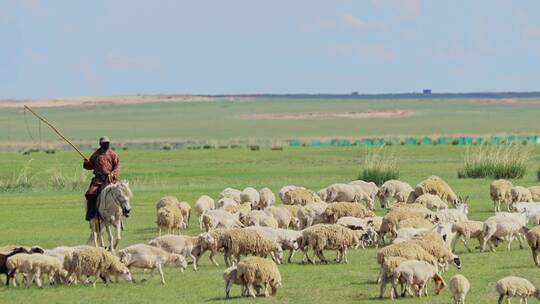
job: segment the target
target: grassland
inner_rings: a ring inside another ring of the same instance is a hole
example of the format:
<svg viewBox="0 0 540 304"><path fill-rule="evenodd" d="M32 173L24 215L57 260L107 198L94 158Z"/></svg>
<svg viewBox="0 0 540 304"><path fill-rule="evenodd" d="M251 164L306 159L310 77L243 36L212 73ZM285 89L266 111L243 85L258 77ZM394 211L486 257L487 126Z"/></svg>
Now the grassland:
<svg viewBox="0 0 540 304"><path fill-rule="evenodd" d="M123 235L122 246L147 241L156 236L154 203L163 195L174 195L191 203L201 194L216 195L223 187L267 186L276 191L284 184L295 184L317 189L330 183L354 179L360 171L360 165L368 150L358 148L310 148L286 149L282 151L237 149L221 150L119 151L122 161L122 176L130 181L135 194L132 204L133 211ZM2 218L0 222L1 244L38 244L44 247L81 244L87 240L88 228L83 219L82 191L53 191L49 186L50 170L54 168L68 175L82 165L76 153L60 153L50 155L40 153L25 155L10 153L0 154L0 179L10 178L31 158L32 190L0 194L0 203ZM198 272L188 271L181 273L172 267L166 270L167 287L160 286L158 279L136 284L122 283L105 286L100 284L94 289L88 286L17 289L0 287L0 303L22 303L39 300L44 303L225 303L221 274L224 268L211 266L205 254ZM289 264L280 266L284 285L276 297L256 300L265 303L391 303L388 299L382 301L374 299L378 294L378 287L374 282L378 269L375 249L350 251L350 265L313 265ZM492 214L488 191L489 179L457 179L456 172L462 165L465 148L456 146L393 147L399 156L400 178L414 184L431 174L441 175L460 195L471 195L470 219L483 220ZM524 276L540 286L540 280L528 249L519 250L516 243L510 253L500 249L495 253L465 253L463 246L457 248L465 266L459 272L467 276L473 285L468 299L468 303L493 303L497 297L494 290L495 280L510 274ZM518 183L526 186L536 184L535 169L540 166L540 148L534 148L527 173ZM445 291L441 295L420 299L399 300L400 303L450 303L449 293ZM227 303L253 303L251 299L235 298ZM194 235L200 231L193 225L184 233ZM448 279L458 270L452 269L443 276ZM135 270L135 276L141 279L142 273ZM233 294L238 297L240 291L235 287Z"/></svg>
<svg viewBox="0 0 540 304"><path fill-rule="evenodd" d="M371 136L428 136L463 134L521 134L540 133L540 124L533 123L540 114L540 98L494 99L390 99L386 100L352 99L340 99L332 100L322 99L258 98L252 100L236 101L217 99L213 101L189 102L163 102L140 104L102 105L38 108L42 114L58 125L70 138L85 142L94 142L97 134L107 134L116 141L138 141L143 142L162 141L199 141L228 142L236 140L249 140L257 142L283 141L289 139L330 138L359 138ZM40 137L38 121L28 114L25 120L22 108L3 108L0 113L0 147L18 143L31 144L41 140L45 143L57 143L56 136L42 126ZM386 118L327 118L315 117L304 119L262 119L263 115L317 113L340 113L403 110L410 115Z"/></svg>

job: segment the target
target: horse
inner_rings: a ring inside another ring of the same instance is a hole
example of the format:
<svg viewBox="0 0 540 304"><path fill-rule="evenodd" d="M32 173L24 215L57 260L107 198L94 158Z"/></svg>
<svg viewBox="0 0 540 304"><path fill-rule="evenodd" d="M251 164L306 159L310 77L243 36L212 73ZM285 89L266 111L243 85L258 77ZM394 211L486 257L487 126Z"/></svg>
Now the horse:
<svg viewBox="0 0 540 304"><path fill-rule="evenodd" d="M109 243L108 250L112 252L117 248L121 239L122 223L122 216L128 217L131 210L130 201L132 194L127 181L119 181L119 182L109 184L102 189L97 199L97 216L90 221L90 225L91 233L89 241L93 240L94 246L98 248L98 237L100 242L101 247L105 247L102 235L102 226L104 225L106 229ZM111 226L114 226L116 230L116 236L112 235Z"/></svg>

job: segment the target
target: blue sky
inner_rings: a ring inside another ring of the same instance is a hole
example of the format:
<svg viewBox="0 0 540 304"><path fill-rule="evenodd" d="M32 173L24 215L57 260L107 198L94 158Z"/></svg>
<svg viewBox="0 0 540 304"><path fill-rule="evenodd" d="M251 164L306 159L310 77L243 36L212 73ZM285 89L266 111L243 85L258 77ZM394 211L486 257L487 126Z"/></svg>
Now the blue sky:
<svg viewBox="0 0 540 304"><path fill-rule="evenodd" d="M540 59L540 1L466 0L443 1L411 0L318 1L314 0L179 1L95 0L91 1L3 0L0 5L0 98L32 98L64 96L174 93L183 94L288 93L347 93L355 90L363 93L410 92L430 87L436 92L503 91L539 91Z"/></svg>

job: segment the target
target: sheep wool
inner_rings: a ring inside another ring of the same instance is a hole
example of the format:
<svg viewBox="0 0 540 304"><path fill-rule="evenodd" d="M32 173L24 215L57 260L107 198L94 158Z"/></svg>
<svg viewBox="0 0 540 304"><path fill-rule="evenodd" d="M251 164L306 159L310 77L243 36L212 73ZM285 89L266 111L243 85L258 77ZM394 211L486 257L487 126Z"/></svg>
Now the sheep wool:
<svg viewBox="0 0 540 304"><path fill-rule="evenodd" d="M455 304L465 304L465 300L466 296L470 289L470 284L468 280L465 276L458 274L452 277L449 282L448 287L453 299Z"/></svg>
<svg viewBox="0 0 540 304"><path fill-rule="evenodd" d="M540 266L540 261L538 255L540 251L540 226L535 226L528 231L526 235L526 238L532 252L533 260L536 266Z"/></svg>
<svg viewBox="0 0 540 304"><path fill-rule="evenodd" d="M351 216L359 218L371 217L375 216L375 213L368 209L364 206L360 204L356 203L344 202L335 202L337 203L332 203L328 205L325 211L325 215L330 223L336 223L339 218L347 216Z"/></svg>
<svg viewBox="0 0 540 304"><path fill-rule="evenodd" d="M247 229L233 228L226 231L224 237L224 243L225 261L228 267L232 261L231 257L235 258L237 263L239 260L241 255L254 255L262 257L266 257L270 254L274 260L278 261L282 259L282 249L276 242L265 238L256 231Z"/></svg>
<svg viewBox="0 0 540 304"><path fill-rule="evenodd" d="M281 275L277 266L274 262L268 259L257 257L249 257L238 263L237 270L237 274L243 281L249 292L252 297L256 297L253 288L258 285L266 286L265 291L265 296L268 296L268 291L267 286L271 287L273 296L277 293L277 289L282 286L282 282Z"/></svg>
<svg viewBox="0 0 540 304"><path fill-rule="evenodd" d="M461 202L459 198L447 183L441 178L437 176L431 176L416 185L414 191L417 198L424 194L430 194L435 195L439 197L444 201L452 204L455 206L459 205Z"/></svg>
<svg viewBox="0 0 540 304"><path fill-rule="evenodd" d="M493 181L490 185L490 196L494 204L494 210L497 212L501 210L500 207L502 203L507 204L508 208L512 200L511 190L513 186L511 182L503 179Z"/></svg>
<svg viewBox="0 0 540 304"><path fill-rule="evenodd" d="M496 286L496 290L499 295L499 299L498 303L502 303L506 296L508 303L510 297L515 296L520 297L520 302L524 300L526 301L531 296L533 296L540 300L540 290L536 288L531 282L526 279L519 277L511 276L507 276L497 281Z"/></svg>
<svg viewBox="0 0 540 304"><path fill-rule="evenodd" d="M323 249L338 250L338 256L337 261L343 263L348 263L347 253L347 249L360 243L358 234L352 230L337 224L318 224L305 229L304 229L302 233L304 245L311 247L319 259L324 263L328 263L323 254ZM308 258L311 263L315 262L307 257L307 249L304 252L304 258Z"/></svg>

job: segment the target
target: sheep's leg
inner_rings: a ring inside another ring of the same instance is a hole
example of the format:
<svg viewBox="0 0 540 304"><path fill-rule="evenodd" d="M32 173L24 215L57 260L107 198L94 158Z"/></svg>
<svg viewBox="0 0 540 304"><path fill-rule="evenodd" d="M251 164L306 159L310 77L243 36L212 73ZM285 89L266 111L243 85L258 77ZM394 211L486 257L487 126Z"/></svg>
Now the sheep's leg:
<svg viewBox="0 0 540 304"><path fill-rule="evenodd" d="M343 251L342 256L344 258L345 264L348 264L349 263L347 255L347 248L345 247Z"/></svg>
<svg viewBox="0 0 540 304"><path fill-rule="evenodd" d="M524 238L522 234L518 232L517 235L517 237L519 244L520 249L523 249L524 248L523 244L524 240Z"/></svg>
<svg viewBox="0 0 540 304"><path fill-rule="evenodd" d="M232 280L228 280L225 285L225 291L227 300L229 297L230 299L230 290L231 290L233 285L233 281ZM242 289L242 296L243 294L243 287Z"/></svg>
<svg viewBox="0 0 540 304"><path fill-rule="evenodd" d="M163 285L167 285L166 284L164 277L162 266L161 264L158 264L157 267L159 273L161 277L161 282Z"/></svg>
<svg viewBox="0 0 540 304"><path fill-rule="evenodd" d="M539 252L538 248L533 248L531 249L532 253L533 260L536 266L540 266L539 265L538 250Z"/></svg>
<svg viewBox="0 0 540 304"><path fill-rule="evenodd" d="M162 229L163 228L159 227L158 232L158 233L161 238L162 234Z"/></svg>
<svg viewBox="0 0 540 304"><path fill-rule="evenodd" d="M36 283L39 288L42 288L41 271L41 269L37 268L35 274L35 279ZM31 281L30 282L31 284Z"/></svg>
<svg viewBox="0 0 540 304"><path fill-rule="evenodd" d="M250 284L247 284L247 288L249 292L250 293L248 294L254 298L256 298L256 294L254 292L254 288L252 283L248 283Z"/></svg>
<svg viewBox="0 0 540 304"><path fill-rule="evenodd" d="M315 254L316 254L320 261L326 264L328 264L328 262L326 258L325 258L322 250L315 250Z"/></svg>
<svg viewBox="0 0 540 304"><path fill-rule="evenodd" d="M511 244L514 239L514 238L513 234L510 234L510 235L506 237L507 241L508 241L507 250L510 251L511 249Z"/></svg>
<svg viewBox="0 0 540 304"><path fill-rule="evenodd" d="M289 252L288 263L292 263L292 259L296 251L294 249L290 249Z"/></svg>
<svg viewBox="0 0 540 304"><path fill-rule="evenodd" d="M524 304L528 304L528 298L526 297L522 297L521 301L520 299L520 304L522 299L523 301L524 299Z"/></svg>
<svg viewBox="0 0 540 304"><path fill-rule="evenodd" d="M209 257L210 261L216 266L220 266L219 265L215 259L215 254L217 253L213 250L212 250Z"/></svg>
<svg viewBox="0 0 540 304"><path fill-rule="evenodd" d="M385 281L380 283L380 288L379 299L383 299L384 297L384 295L386 287L387 282ZM393 292L393 289L390 291Z"/></svg>
<svg viewBox="0 0 540 304"><path fill-rule="evenodd" d="M196 256L194 256L190 251L189 255L191 258L193 262L193 270L196 271L197 271L197 260Z"/></svg>

